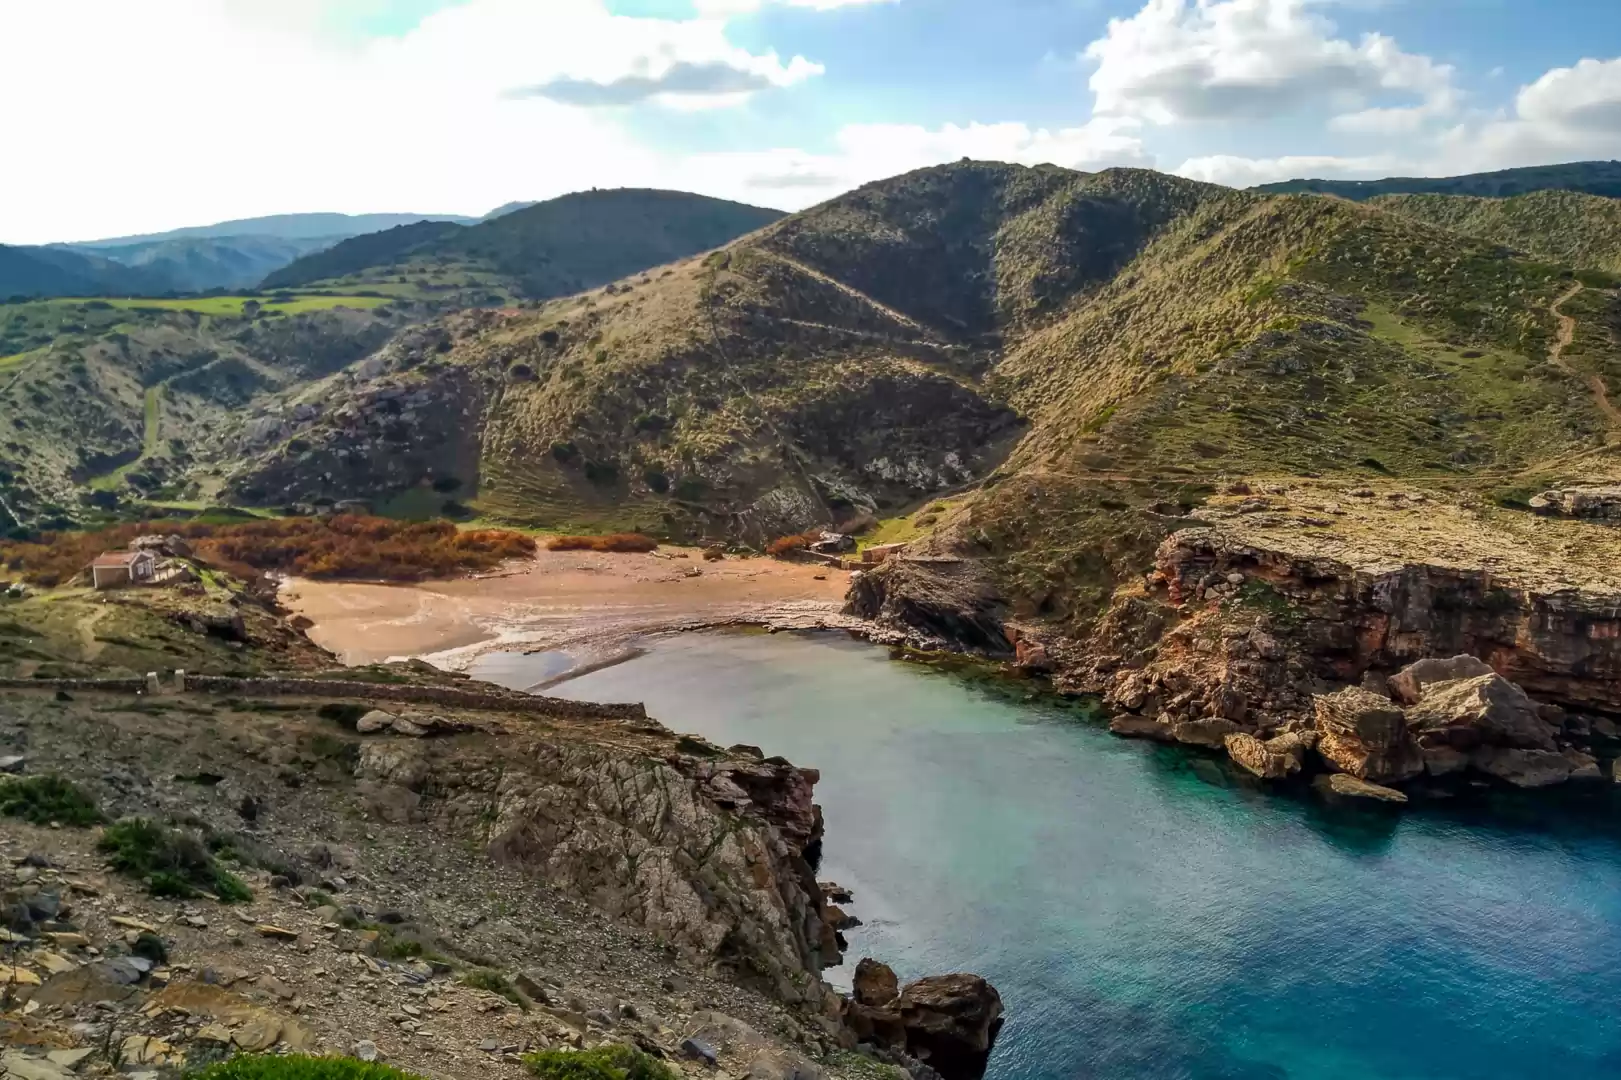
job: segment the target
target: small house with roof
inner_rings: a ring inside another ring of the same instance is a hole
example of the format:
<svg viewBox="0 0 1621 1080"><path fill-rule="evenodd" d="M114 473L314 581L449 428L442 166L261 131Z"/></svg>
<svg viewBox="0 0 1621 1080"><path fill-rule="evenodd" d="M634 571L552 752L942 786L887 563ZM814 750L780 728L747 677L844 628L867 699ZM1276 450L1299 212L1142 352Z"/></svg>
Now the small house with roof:
<svg viewBox="0 0 1621 1080"><path fill-rule="evenodd" d="M153 552L148 550L107 552L95 558L90 566L93 587L99 590L127 585L149 583L154 579L156 568L156 558Z"/></svg>

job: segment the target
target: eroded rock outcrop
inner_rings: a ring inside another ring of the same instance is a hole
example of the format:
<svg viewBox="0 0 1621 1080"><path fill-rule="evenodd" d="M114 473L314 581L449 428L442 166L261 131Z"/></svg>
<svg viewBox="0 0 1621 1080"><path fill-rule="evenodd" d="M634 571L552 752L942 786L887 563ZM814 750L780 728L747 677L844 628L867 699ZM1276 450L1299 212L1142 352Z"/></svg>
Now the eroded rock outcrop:
<svg viewBox="0 0 1621 1080"><path fill-rule="evenodd" d="M1316 750L1333 769L1361 779L1377 783L1399 782L1417 776L1423 769L1423 755L1409 733L1407 718L1400 708L1387 699L1360 688L1352 687L1316 698L1316 729L1321 734Z"/></svg>
<svg viewBox="0 0 1621 1080"><path fill-rule="evenodd" d="M648 735L649 743L527 738L511 731L497 745L441 740L368 739L361 748L355 774L375 811L395 820L439 820L483 835L489 853L502 863L526 866L608 912L654 930L688 952L759 982L781 1000L826 1007L829 992L816 976L822 968L839 962L838 945L824 917L822 897L809 860L821 838L821 816L813 801L814 772L746 756L736 757L696 741Z"/></svg>
<svg viewBox="0 0 1621 1080"><path fill-rule="evenodd" d="M983 1075L1003 1022L1003 1008L999 992L980 976L962 973L920 979L901 988L893 970L882 963L865 957L856 968L852 996L843 1003L846 1026L861 1041L904 1053L930 1067L945 1080L979 1080Z"/></svg>

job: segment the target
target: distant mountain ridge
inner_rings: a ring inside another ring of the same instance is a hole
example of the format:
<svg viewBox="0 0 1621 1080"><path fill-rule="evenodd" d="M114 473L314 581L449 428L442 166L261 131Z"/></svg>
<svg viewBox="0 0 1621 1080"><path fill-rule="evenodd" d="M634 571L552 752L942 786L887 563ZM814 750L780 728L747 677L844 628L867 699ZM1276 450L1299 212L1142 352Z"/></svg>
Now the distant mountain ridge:
<svg viewBox="0 0 1621 1080"><path fill-rule="evenodd" d="M426 220L450 221L462 224L472 224L483 219L458 215L401 213L348 214L324 212L320 213L284 214L232 220L209 225L185 227L162 232L67 243L60 245L76 249L105 249L157 243L184 238L271 237L287 240L336 240Z"/></svg>
<svg viewBox="0 0 1621 1080"><path fill-rule="evenodd" d="M1253 190L1266 193L1320 193L1360 201L1383 195L1404 194L1434 194L1502 198L1546 190L1562 190L1621 199L1621 161L1589 161L1545 166L1537 166L1440 178L1396 177L1368 181L1350 180L1298 179L1256 186Z"/></svg>
<svg viewBox="0 0 1621 1080"><path fill-rule="evenodd" d="M725 244L783 218L782 212L688 193L645 189L616 189L574 193L507 212L469 227L450 222L417 222L350 239L301 259L265 278L265 288L294 288L320 284L351 288L395 283L431 268L437 279L459 277L483 290L496 289L524 298L547 298L594 287Z"/></svg>

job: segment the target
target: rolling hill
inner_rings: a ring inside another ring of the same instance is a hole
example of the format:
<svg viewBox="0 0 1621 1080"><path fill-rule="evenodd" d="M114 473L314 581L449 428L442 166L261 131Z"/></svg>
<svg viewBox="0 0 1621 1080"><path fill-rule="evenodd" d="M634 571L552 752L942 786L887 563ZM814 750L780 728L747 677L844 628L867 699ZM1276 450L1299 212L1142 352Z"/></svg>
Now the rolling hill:
<svg viewBox="0 0 1621 1080"><path fill-rule="evenodd" d="M1258 186L1255 190L1267 193L1310 193L1329 194L1358 201L1391 194L1434 194L1500 198L1547 190L1562 190L1609 197L1621 197L1621 161L1592 161L1556 165L1538 166L1441 178L1403 177L1366 181L1299 179Z"/></svg>
<svg viewBox="0 0 1621 1080"><path fill-rule="evenodd" d="M1175 520L1225 478L1262 474L1386 477L1495 490L1513 478L1551 475L1608 445L1613 425L1591 383L1621 375L1604 280L1583 288L1574 268L1382 207L1308 195L1245 193L1134 169L1089 173L963 162L880 182L769 226L709 255L533 310L460 314L406 333L374 359L364 380L345 372L286 396L281 413L309 416L242 450L227 489L246 501L379 496L420 487L456 491L484 513L513 522L653 527L676 535L732 534L757 542L817 523L928 510L937 550L970 561L1011 605L1072 626L1087 625Z"/></svg>
<svg viewBox="0 0 1621 1080"><path fill-rule="evenodd" d="M407 225L355 239L300 260L267 277L266 288L329 287L342 289L403 286L427 293L478 292L542 299L590 288L721 245L782 217L779 212L684 193L627 189L578 193L519 209L469 227L427 222Z"/></svg>
<svg viewBox="0 0 1621 1080"><path fill-rule="evenodd" d="M1392 195L1376 197L1369 203L1387 211L1454 231L1491 240L1528 254L1579 267L1621 274L1621 200L1573 192L1549 190L1499 199L1440 195Z"/></svg>

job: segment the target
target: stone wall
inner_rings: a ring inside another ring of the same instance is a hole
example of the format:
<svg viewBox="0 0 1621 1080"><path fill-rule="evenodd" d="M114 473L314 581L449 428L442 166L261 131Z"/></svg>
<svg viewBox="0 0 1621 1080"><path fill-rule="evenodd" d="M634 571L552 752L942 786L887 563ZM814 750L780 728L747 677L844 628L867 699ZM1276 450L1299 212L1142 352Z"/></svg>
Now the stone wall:
<svg viewBox="0 0 1621 1080"><path fill-rule="evenodd" d="M272 696L298 696L441 705L449 707L619 721L648 722L645 707L640 704L603 704L491 690L487 691L440 686L376 683L340 680L306 680L286 678L246 678L187 675L186 691ZM116 693L143 693L147 682L139 678L115 679L0 679L0 689L32 689Z"/></svg>

